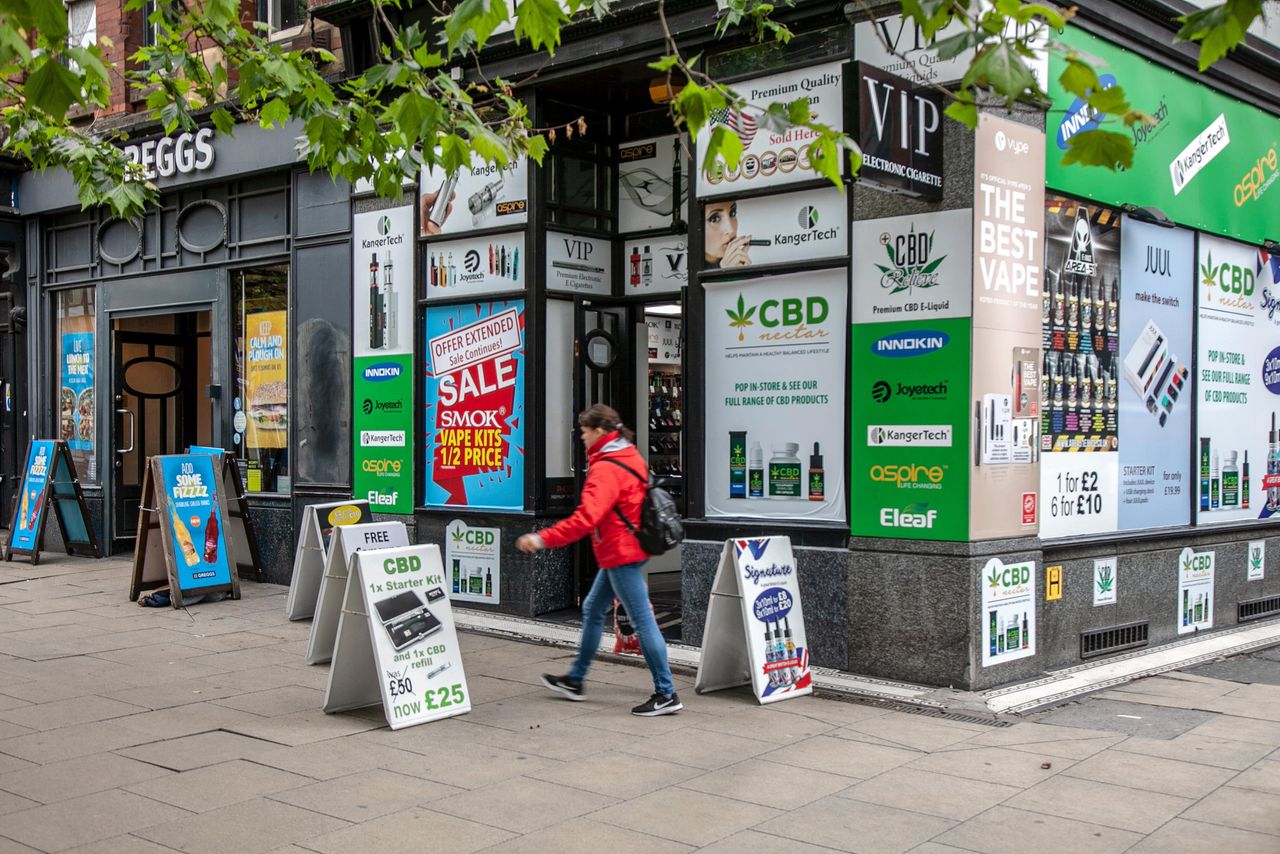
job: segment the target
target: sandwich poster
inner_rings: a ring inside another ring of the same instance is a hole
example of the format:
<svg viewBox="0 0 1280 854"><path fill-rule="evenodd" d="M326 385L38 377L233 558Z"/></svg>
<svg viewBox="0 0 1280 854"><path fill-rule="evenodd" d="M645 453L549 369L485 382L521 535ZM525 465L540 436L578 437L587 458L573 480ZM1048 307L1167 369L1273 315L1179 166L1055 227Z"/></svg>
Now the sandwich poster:
<svg viewBox="0 0 1280 854"><path fill-rule="evenodd" d="M404 207L359 214L354 217L354 307L353 460L353 497L368 500L374 513L411 514L413 507L413 383L412 379L414 314L412 274L414 264L413 207Z"/></svg>
<svg viewBox="0 0 1280 854"><path fill-rule="evenodd" d="M248 314L245 320L245 392L248 421L245 443L248 449L286 448L288 427L287 384L287 311L273 311Z"/></svg>
<svg viewBox="0 0 1280 854"><path fill-rule="evenodd" d="M524 508L524 469L525 301L515 300L426 308L424 336L427 341L424 424L426 505L520 511Z"/></svg>

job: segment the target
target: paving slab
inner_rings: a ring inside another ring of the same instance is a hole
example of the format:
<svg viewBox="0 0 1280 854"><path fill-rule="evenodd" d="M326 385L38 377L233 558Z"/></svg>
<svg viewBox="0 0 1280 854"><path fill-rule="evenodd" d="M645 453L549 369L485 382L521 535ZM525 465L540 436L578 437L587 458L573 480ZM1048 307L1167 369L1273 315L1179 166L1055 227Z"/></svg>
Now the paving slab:
<svg viewBox="0 0 1280 854"><path fill-rule="evenodd" d="M749 759L724 768L687 779L679 783L679 787L782 810L792 810L824 797L848 789L852 781L847 777L779 763Z"/></svg>
<svg viewBox="0 0 1280 854"><path fill-rule="evenodd" d="M326 781L310 783L273 794L272 799L355 823L362 822L413 807L438 802L462 791L457 787L381 769L371 769Z"/></svg>
<svg viewBox="0 0 1280 854"><path fill-rule="evenodd" d="M913 759L910 764L913 769L952 775L964 779L981 781L1020 788L1030 788L1075 763L1070 761L1002 747L975 747L962 750L950 750Z"/></svg>
<svg viewBox="0 0 1280 854"><path fill-rule="evenodd" d="M932 751L974 739L990 729L981 725L933 719L899 712L894 712L857 721L836 730L834 735L856 739L869 735L889 744L913 750Z"/></svg>
<svg viewBox="0 0 1280 854"><path fill-rule="evenodd" d="M702 769L614 751L607 751L592 756L565 763L544 761L541 767L531 768L523 771L525 776L620 799L629 799L703 775ZM507 763L514 766L520 763Z"/></svg>
<svg viewBox="0 0 1280 854"><path fill-rule="evenodd" d="M302 842L349 825L341 820L260 797L201 814L160 824L135 832L137 836L190 854L255 854L290 843Z"/></svg>
<svg viewBox="0 0 1280 854"><path fill-rule="evenodd" d="M189 816L186 811L116 789L59 802L4 816L2 834L19 842L43 851L56 852Z"/></svg>
<svg viewBox="0 0 1280 854"><path fill-rule="evenodd" d="M706 793L677 789L663 789L590 814L592 820L644 833L648 833L688 845L699 846L707 845L782 814L779 810Z"/></svg>
<svg viewBox="0 0 1280 854"><path fill-rule="evenodd" d="M1063 776L1074 777L1154 792L1196 799L1205 796L1237 775L1235 771L1196 763L1116 751L1109 751L1097 754L1063 771Z"/></svg>
<svg viewBox="0 0 1280 854"><path fill-rule="evenodd" d="M833 796L817 801L788 814L760 824L757 829L782 837L860 854L899 854L927 841L955 825L950 820L906 810Z"/></svg>
<svg viewBox="0 0 1280 854"><path fill-rule="evenodd" d="M150 740L149 736L131 729L116 721L103 721L75 725L52 730L13 737L0 741L0 752L38 764L43 764L115 750L145 743ZM0 772L7 770L0 761Z"/></svg>
<svg viewBox="0 0 1280 854"><path fill-rule="evenodd" d="M101 753L0 774L0 789L46 804L78 797L171 775L166 769L111 753Z"/></svg>
<svg viewBox="0 0 1280 854"><path fill-rule="evenodd" d="M1202 854L1209 851L1229 852L1233 854L1274 854L1280 847L1275 836L1268 834L1180 818L1175 818L1129 849L1129 854Z"/></svg>
<svg viewBox="0 0 1280 854"><path fill-rule="evenodd" d="M914 761L924 755L919 752L822 735L810 738L796 744L774 749L760 757L764 760L846 777L852 780L868 779L893 768Z"/></svg>
<svg viewBox="0 0 1280 854"><path fill-rule="evenodd" d="M1244 770L1277 748L1269 744L1204 736L1192 732L1169 740L1135 737L1126 739L1113 746L1116 751L1160 757L1220 768Z"/></svg>
<svg viewBox="0 0 1280 854"><path fill-rule="evenodd" d="M1227 786L1219 789L1204 798L1183 813L1183 818L1224 826L1280 836L1280 811L1277 807L1276 797L1271 793ZM1280 838L1275 844L1280 851Z"/></svg>
<svg viewBox="0 0 1280 854"><path fill-rule="evenodd" d="M305 841L306 850L327 854L422 854L425 850L435 854L466 854L481 850L515 837L514 833L481 823L420 808L408 810L310 838Z"/></svg>
<svg viewBox="0 0 1280 854"><path fill-rule="evenodd" d="M549 851L558 854L599 854L604 851L613 854L677 854L694 850L690 846L644 833L585 819L573 819L499 844L487 849L485 854L544 854Z"/></svg>
<svg viewBox="0 0 1280 854"><path fill-rule="evenodd" d="M186 771L235 759L251 758L270 749L273 745L259 740L228 732L212 731L147 744L118 751L122 755L174 771Z"/></svg>
<svg viewBox="0 0 1280 854"><path fill-rule="evenodd" d="M1071 852L1075 854L1119 854L1126 851L1143 838L1141 834L1092 823L1061 818L1002 805L992 808L936 837L932 841L983 854L1026 854L1030 852Z"/></svg>
<svg viewBox="0 0 1280 854"><path fill-rule="evenodd" d="M908 810L912 810L959 821L966 820L1020 793L1020 788L976 780L962 779L951 775L924 771L911 767L898 767L864 782L858 783L838 793L843 797Z"/></svg>
<svg viewBox="0 0 1280 854"><path fill-rule="evenodd" d="M434 801L424 806L434 811L522 834L545 828L566 820L592 813L616 803L616 799L530 778L518 777Z"/></svg>
<svg viewBox="0 0 1280 854"><path fill-rule="evenodd" d="M622 748L625 752L669 762L710 770L714 770L773 750L773 745L754 739L697 729L682 729L670 732L663 732L655 726L658 733Z"/></svg>
<svg viewBox="0 0 1280 854"><path fill-rule="evenodd" d="M309 778L243 760L232 760L125 786L127 791L184 809L194 813L201 813L254 798L304 786L312 782Z"/></svg>
<svg viewBox="0 0 1280 854"><path fill-rule="evenodd" d="M1059 775L1026 790L1005 802L1009 807L1149 834L1194 804L1194 799L1169 795Z"/></svg>

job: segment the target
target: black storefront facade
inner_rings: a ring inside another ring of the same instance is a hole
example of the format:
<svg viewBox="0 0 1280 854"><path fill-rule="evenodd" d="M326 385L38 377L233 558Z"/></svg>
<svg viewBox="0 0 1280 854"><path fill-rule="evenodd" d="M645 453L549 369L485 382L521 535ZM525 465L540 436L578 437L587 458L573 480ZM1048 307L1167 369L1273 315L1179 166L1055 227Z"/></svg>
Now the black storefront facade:
<svg viewBox="0 0 1280 854"><path fill-rule="evenodd" d="M1280 613L1278 574L1247 571L1256 544L1274 554L1280 543L1266 519L1199 525L1187 491L1185 523L1047 537L1037 533L1049 501L1038 472L1057 445L1043 446L1035 402L1056 410L1054 376L1074 375L1073 424L1087 376L1102 443L1117 434L1107 405L1125 392L1123 310L1114 358L1062 346L1053 325L1066 244L1027 262L1059 287L1045 289L1045 351L1071 354L1044 360L1039 313L1030 338L999 339L1002 383L1024 385L987 389L980 287L982 164L1013 159L1025 127L1052 147L1060 119L1027 112L983 138L917 104L905 114L917 158L895 176L893 151L878 150L880 174L837 189L798 170L800 139L730 176L702 173L695 144L674 136L650 62L662 51L652 3L571 27L549 65L497 37L483 55L488 73L514 79L539 66L539 76L522 91L536 127L586 126L554 144L543 165L463 177L430 174L398 200L382 200L309 172L294 161L292 133L246 127L215 141L212 168L161 176L162 207L134 225L79 212L69 186L48 175L23 176L32 431L85 442L76 459L103 541L128 548L130 491L139 457L193 443L220 445L242 460L269 579L286 584L303 506L346 497L369 498L376 512L411 493L400 514L415 541L447 544L471 530L494 532L488 559L459 604L523 617L570 619L595 570L586 546L526 556L514 550L515 537L565 516L584 473L573 414L596 399L612 403L639 432L641 450L672 483L688 519L688 541L649 567L659 618L688 644L701 644L712 580L726 539L786 534L795 552L813 664L886 678L978 688L1031 679L1090 657L1241 626ZM709 72L770 99L808 95L856 134L862 106L903 74L840 3L784 12L796 36L787 48L716 40L711 4L667 4L668 20L692 53L705 50ZM1075 25L1273 120L1280 107L1266 92L1280 59L1256 44L1204 76L1168 36L1172 6L1143 11L1097 3ZM944 244L965 295L916 326L880 330L861 286L860 260L890 245L924 253ZM500 422L485 418L505 456L454 429L480 423L441 379L455 329L488 321L504 359L475 370L475 392L502 395ZM388 324L375 296L392 294L383 243L403 217L413 221L412 277L396 261L395 287L412 293L412 322L397 321L405 363L366 352ZM1068 227L1083 209L1099 242L1123 212L1101 172L1095 189L1047 186L1042 161L1036 206ZM790 341L818 329L831 340L821 356L769 370L727 355L740 343ZM1230 472L1238 509L1251 461L1254 503L1267 493L1267 447L1234 462L1224 444L1216 474L1219 503ZM374 31L358 2L316 8L354 46ZM286 339L286 362L249 370L240 355L252 336ZM992 561L1035 584L1008 607L990 598ZM1211 593L1178 577L1184 549L1217 558ZM955 379L916 377L906 352L941 348ZM87 434L83 381L64 383L78 346L93 353ZM1196 248L1231 231L1173 217ZM1188 476L1201 468L1191 420L1176 451ZM964 534L911 536L948 523L950 500L964 507ZM1092 589L1108 566L1120 579L1116 599L1099 601ZM1107 342L1108 291L1087 287ZM905 444L903 428L925 428L926 451ZM971 536L969 524L988 510L1002 520ZM918 411L886 409L912 393L925 398ZM1194 373L1201 362L1190 343L1176 354ZM279 371L286 372L285 430L280 430ZM879 502L887 482L907 498ZM160 139L140 130L134 145ZM453 210L435 203L447 189Z"/></svg>

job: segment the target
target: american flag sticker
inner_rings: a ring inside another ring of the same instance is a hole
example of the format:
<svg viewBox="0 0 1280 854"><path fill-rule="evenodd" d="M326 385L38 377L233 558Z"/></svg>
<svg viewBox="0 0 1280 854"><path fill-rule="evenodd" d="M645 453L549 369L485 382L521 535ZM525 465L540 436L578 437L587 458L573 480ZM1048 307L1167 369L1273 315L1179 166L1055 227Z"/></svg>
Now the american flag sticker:
<svg viewBox="0 0 1280 854"><path fill-rule="evenodd" d="M755 117L729 108L722 108L710 111L709 116L711 126L724 125L735 132L740 139L744 150L750 147L758 129Z"/></svg>

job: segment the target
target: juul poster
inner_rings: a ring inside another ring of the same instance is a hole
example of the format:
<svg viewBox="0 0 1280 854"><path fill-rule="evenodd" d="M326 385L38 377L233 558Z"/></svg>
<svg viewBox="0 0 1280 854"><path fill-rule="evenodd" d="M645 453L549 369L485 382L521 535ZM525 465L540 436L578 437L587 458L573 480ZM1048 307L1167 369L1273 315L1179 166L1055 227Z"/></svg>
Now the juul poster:
<svg viewBox="0 0 1280 854"><path fill-rule="evenodd" d="M525 367L524 300L513 300L426 309L424 338L428 341L425 370L425 402L426 505L467 507L518 511L523 509L524 483L524 373Z"/></svg>

